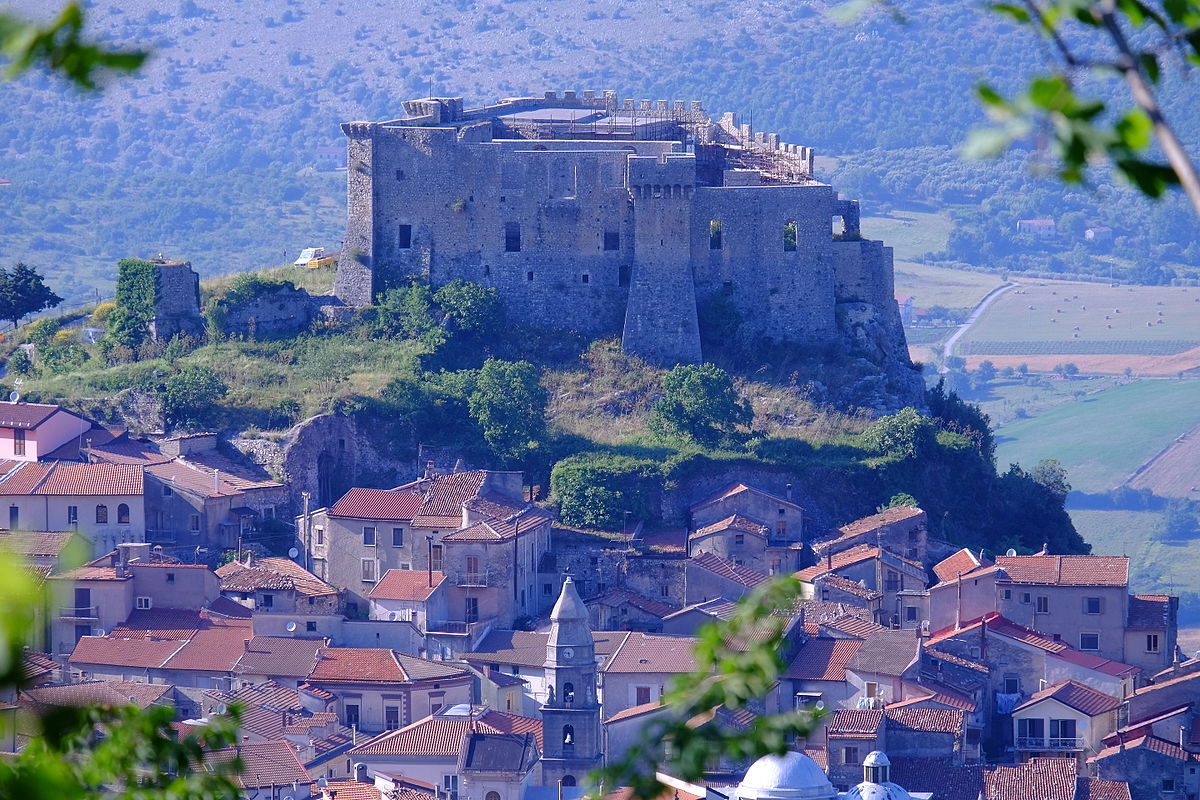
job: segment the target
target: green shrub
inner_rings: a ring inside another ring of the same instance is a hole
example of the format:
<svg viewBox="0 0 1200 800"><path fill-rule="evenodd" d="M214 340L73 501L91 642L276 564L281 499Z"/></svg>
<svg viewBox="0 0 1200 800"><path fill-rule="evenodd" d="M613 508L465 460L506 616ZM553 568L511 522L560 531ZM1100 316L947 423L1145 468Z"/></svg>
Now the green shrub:
<svg viewBox="0 0 1200 800"><path fill-rule="evenodd" d="M25 337L26 341L34 344L41 345L48 344L60 328L60 324L58 320L53 318L43 318L32 323L26 328Z"/></svg>
<svg viewBox="0 0 1200 800"><path fill-rule="evenodd" d="M560 517L564 523L580 527L613 529L625 522L625 512L629 512L631 519L644 519L650 517L649 500L649 488L662 484L657 465L653 461L603 453L585 453L562 460L553 467L550 478L552 496L560 506Z"/></svg>

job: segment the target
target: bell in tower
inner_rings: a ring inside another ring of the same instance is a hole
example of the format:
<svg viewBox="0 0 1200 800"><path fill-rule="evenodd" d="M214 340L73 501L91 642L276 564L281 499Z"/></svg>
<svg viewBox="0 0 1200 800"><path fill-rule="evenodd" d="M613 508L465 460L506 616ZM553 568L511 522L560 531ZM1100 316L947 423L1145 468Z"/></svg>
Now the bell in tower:
<svg viewBox="0 0 1200 800"><path fill-rule="evenodd" d="M597 701L597 667L588 611L580 597L572 579L568 576L551 614L551 625L544 665L547 688L546 700L542 707L544 749L542 756L543 779L544 785L576 786L583 782L588 773L601 765L600 705Z"/></svg>

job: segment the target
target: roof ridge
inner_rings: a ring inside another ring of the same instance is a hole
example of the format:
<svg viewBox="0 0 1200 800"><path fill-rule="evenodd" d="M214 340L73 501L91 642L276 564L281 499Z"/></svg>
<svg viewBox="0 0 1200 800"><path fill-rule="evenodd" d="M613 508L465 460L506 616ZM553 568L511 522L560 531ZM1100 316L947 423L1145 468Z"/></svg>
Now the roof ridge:
<svg viewBox="0 0 1200 800"><path fill-rule="evenodd" d="M28 494L34 494L48 481L50 477L57 469L60 463L59 461L50 462L49 467L38 482L29 490ZM24 462L27 464L37 463L35 462ZM22 468L19 466L18 471Z"/></svg>

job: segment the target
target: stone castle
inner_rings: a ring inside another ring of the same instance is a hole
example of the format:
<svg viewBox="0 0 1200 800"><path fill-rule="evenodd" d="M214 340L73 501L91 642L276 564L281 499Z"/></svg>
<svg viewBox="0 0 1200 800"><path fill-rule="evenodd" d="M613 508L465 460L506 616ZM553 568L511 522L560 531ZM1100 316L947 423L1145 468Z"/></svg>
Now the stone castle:
<svg viewBox="0 0 1200 800"><path fill-rule="evenodd" d="M900 316L894 299L891 248L860 238L858 202L841 199L831 186L813 179L813 150L781 142L778 135L755 132L729 112L714 121L698 102L619 100L615 92L569 91L466 110L460 97L405 101L406 118L382 122L350 122L341 126L348 140L348 229L334 292L350 306L369 306L377 292L415 276L438 286L459 278L495 288L523 318L592 335L622 333L624 349L661 365L702 360L698 308L724 292L741 314L745 334L774 343L823 346L857 337L896 367L909 365Z"/></svg>

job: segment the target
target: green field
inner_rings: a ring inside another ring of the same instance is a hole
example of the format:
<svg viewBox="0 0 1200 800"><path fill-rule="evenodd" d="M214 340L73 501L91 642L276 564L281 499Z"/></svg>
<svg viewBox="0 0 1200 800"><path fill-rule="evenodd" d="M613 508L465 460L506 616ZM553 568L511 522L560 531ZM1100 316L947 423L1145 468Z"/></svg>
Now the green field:
<svg viewBox="0 0 1200 800"><path fill-rule="evenodd" d="M1032 375L1025 379L997 379L976 390L968 386L960 386L959 393L965 400L977 404L990 418L994 427L1002 426L1023 418L1038 416L1055 407L1068 403L1075 403L1081 394L1092 394L1107 390L1124 383L1126 379L1110 376L1092 376L1086 379L1066 381L1039 375Z"/></svg>
<svg viewBox="0 0 1200 800"><path fill-rule="evenodd" d="M1001 465L1017 462L1030 469L1042 458L1058 459L1068 470L1070 482L1075 489L1085 492L1105 492L1119 484L1131 472L1166 446L1177 436L1200 423L1200 380L1142 380L1056 406L1033 418L1015 421L997 430L997 462Z"/></svg>
<svg viewBox="0 0 1200 800"><path fill-rule="evenodd" d="M861 220L861 230L865 238L880 239L893 248L895 257L898 261L916 261L926 254L944 251L953 223L948 215L942 213L902 210L896 210L885 216L864 216ZM954 274L959 274L952 270L942 270Z"/></svg>
<svg viewBox="0 0 1200 800"><path fill-rule="evenodd" d="M993 342L1063 343L1066 347L1085 347L1079 352L1094 352L1092 342L1112 343L1110 352L1139 352L1137 342L1172 343L1165 346L1172 352L1180 352L1189 341L1200 345L1200 289L1183 287L1110 286L1106 284L1054 283L1025 283L997 299L963 337L959 344L965 346ZM995 354L986 348L970 352ZM1061 348L1046 352L1072 352Z"/></svg>

